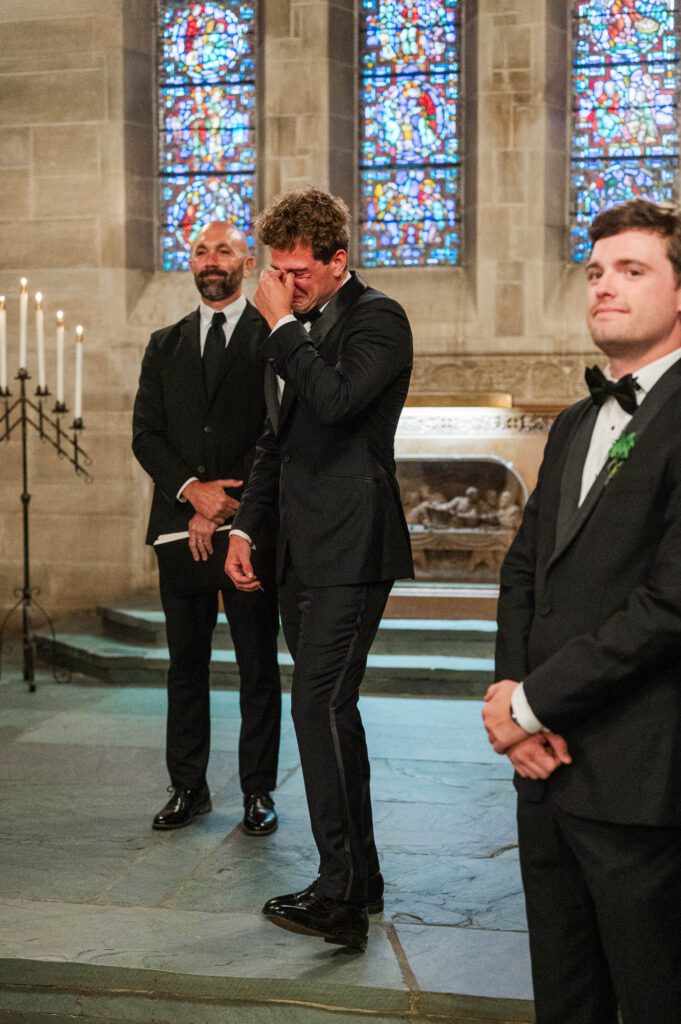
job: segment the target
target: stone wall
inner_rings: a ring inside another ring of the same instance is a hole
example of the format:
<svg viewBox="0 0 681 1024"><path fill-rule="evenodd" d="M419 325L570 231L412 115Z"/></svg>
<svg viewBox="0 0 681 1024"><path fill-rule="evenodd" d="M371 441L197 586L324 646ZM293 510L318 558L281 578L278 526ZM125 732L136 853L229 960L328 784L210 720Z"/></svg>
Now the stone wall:
<svg viewBox="0 0 681 1024"><path fill-rule="evenodd" d="M140 515L129 452L130 377L120 356L126 343L127 319L154 269L153 93L152 88L153 0L35 0L4 0L0 8L0 225L4 242L0 255L0 291L8 297L9 371L16 372L19 276L27 276L31 295L38 289L45 294L48 383L54 392L54 319L57 308L64 309L70 343L77 323L85 325L84 446L93 459L94 484L86 485L48 446L31 437L30 470L33 582L42 589L41 601L53 612L69 606L91 605L107 595L127 590L138 581ZM0 446L3 486L0 499L0 604L7 605L13 588L21 583L20 452L17 438ZM72 362L66 365L67 400L72 406ZM31 315L29 337L29 368L35 369Z"/></svg>
<svg viewBox="0 0 681 1024"><path fill-rule="evenodd" d="M70 331L79 321L86 325L85 446L93 457L94 484L86 486L47 449L33 443L31 473L34 575L48 607L61 610L109 599L152 580L152 559L142 542L150 486L130 455L130 414L141 356L150 331L179 317L196 303L189 275L156 273L154 1L145 0L5 0L0 7L0 222L5 242L0 258L0 291L8 295L10 324L16 324L18 279L23 274L45 294L50 338L55 309L64 307ZM583 273L568 263L566 182L569 0L465 0L464 107L466 130L464 204L465 258L461 268L367 270L366 279L403 301L414 327L417 354L415 392L511 391L517 404L566 403L580 393L581 372L589 347L583 326ZM261 0L259 186L262 203L282 189L312 182L339 192L354 206L357 123L356 37L358 4L351 0ZM5 485L0 498L0 606L20 581L19 451L15 441L0 448Z"/></svg>

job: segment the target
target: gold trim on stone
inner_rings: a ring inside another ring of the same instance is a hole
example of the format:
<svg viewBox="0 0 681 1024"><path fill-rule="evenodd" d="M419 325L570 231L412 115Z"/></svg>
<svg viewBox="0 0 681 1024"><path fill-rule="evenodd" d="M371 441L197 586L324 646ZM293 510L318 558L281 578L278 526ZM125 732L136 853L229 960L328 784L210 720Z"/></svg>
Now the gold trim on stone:
<svg viewBox="0 0 681 1024"><path fill-rule="evenodd" d="M511 393L499 392L480 392L446 393L441 392L425 393L409 393L406 403L408 407L447 407L508 408L513 408L513 399Z"/></svg>

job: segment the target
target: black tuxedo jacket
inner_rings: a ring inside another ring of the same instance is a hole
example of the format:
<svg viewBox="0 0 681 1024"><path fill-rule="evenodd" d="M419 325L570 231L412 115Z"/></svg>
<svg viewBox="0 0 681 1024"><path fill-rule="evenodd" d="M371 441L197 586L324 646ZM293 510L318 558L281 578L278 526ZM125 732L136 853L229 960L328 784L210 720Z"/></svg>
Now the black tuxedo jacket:
<svg viewBox="0 0 681 1024"><path fill-rule="evenodd" d="M681 824L681 363L674 364L658 382L635 413L627 430L636 434L635 448L610 481L603 470L581 507L577 508L583 466L597 412L589 398L561 414L551 430L536 489L528 503L521 527L502 568L496 677L523 680L530 705L542 724L565 736L574 760L554 773L548 781L554 799L567 811L583 817L626 824ZM516 778L516 787L528 799L541 799L547 784Z"/></svg>
<svg viewBox="0 0 681 1024"><path fill-rule="evenodd" d="M138 460L154 481L154 492L146 540L150 544L162 533L185 531L194 511L190 503L178 501L176 496L181 486L192 476L204 481L226 478L246 480L254 457L256 442L262 431L265 419L263 342L269 333L267 324L250 302L236 325L223 357L222 372L211 394L206 393L201 359L198 309L177 323L153 333L144 356L133 416L133 450Z"/></svg>
<svg viewBox="0 0 681 1024"><path fill-rule="evenodd" d="M301 582L307 586L328 586L389 580L413 575L410 543L395 475L394 436L408 390L412 363L412 337L406 314L396 302L368 286L356 274L335 294L308 336L300 322L281 326L264 344L269 363L265 381L269 423L259 443L255 464L234 525L259 542L269 512L279 499L280 513L278 571L281 580L287 550ZM286 382L280 407L275 370Z"/></svg>

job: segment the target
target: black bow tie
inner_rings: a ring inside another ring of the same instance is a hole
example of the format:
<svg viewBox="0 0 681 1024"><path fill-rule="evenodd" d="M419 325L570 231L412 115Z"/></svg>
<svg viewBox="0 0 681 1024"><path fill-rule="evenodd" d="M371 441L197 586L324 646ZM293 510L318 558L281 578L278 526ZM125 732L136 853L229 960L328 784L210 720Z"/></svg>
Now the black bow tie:
<svg viewBox="0 0 681 1024"><path fill-rule="evenodd" d="M293 311L293 314L298 321L304 324L309 322L309 323L313 324L322 316L322 312L316 307L306 312L299 312Z"/></svg>
<svg viewBox="0 0 681 1024"><path fill-rule="evenodd" d="M637 410L636 390L639 390L639 386L630 373L616 381L608 380L598 365L585 370L585 380L595 404L599 407L605 402L608 397L613 397L624 411L631 415Z"/></svg>

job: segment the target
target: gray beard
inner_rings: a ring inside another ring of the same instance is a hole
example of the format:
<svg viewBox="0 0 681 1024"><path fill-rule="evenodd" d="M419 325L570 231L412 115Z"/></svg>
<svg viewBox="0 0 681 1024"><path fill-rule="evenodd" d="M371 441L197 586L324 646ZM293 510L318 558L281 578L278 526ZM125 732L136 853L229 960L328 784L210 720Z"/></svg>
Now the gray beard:
<svg viewBox="0 0 681 1024"><path fill-rule="evenodd" d="M210 301L217 302L230 298L238 289L242 281L243 275L240 271L235 271L231 274L223 274L221 278L217 280L209 281L204 280L200 275L195 275L195 284L202 297Z"/></svg>

